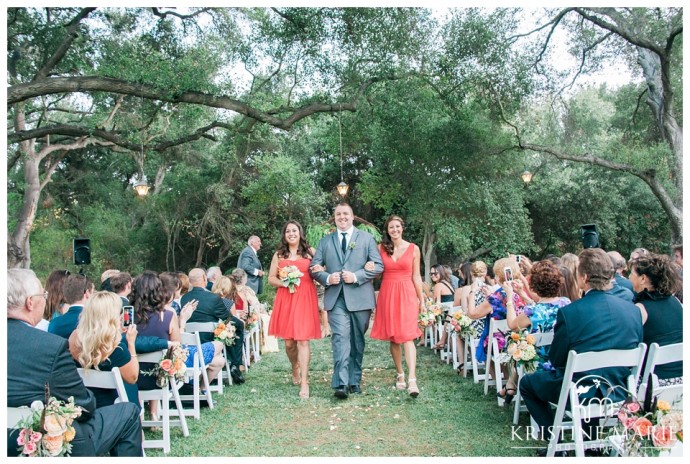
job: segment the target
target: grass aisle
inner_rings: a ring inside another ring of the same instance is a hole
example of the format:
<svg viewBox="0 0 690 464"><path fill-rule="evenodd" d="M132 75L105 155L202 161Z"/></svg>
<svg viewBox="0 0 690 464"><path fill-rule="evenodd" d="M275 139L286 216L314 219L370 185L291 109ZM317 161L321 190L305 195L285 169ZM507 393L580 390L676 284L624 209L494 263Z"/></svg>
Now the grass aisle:
<svg viewBox="0 0 690 464"><path fill-rule="evenodd" d="M428 348L418 348L418 384L422 393L415 400L394 388L395 372L387 344L368 338L364 358L363 395L351 395L348 400L336 400L330 388L332 361L330 338L313 341L310 384L312 398L302 401L298 396L299 387L291 384L289 372L289 363L284 352L266 354L248 370L245 385L225 388L224 395L214 395L217 406L214 410L203 409L200 421L188 418L190 436L184 438L178 426L172 429L172 444L169 456L266 456L270 457L309 456L532 456L534 451L515 447L536 445L532 442L511 440L512 408L498 407L494 392L483 396L483 384L474 384L470 378L462 378ZM520 434L523 438L528 416L522 414ZM161 450L147 450L147 456L163 456ZM161 436L147 431L147 437Z"/></svg>

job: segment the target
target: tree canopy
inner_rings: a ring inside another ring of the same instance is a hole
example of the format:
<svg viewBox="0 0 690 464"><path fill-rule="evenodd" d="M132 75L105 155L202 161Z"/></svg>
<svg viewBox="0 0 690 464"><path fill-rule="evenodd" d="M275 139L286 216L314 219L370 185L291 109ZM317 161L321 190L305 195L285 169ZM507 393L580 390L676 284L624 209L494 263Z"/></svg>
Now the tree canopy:
<svg viewBox="0 0 690 464"><path fill-rule="evenodd" d="M598 223L605 245L625 253L639 245L662 252L682 237L682 115L675 110L682 107L682 8L449 9L443 13L422 8L9 8L7 12L8 114L8 266L32 267L44 274L70 261L70 238L85 235L93 240L94 269L185 269L199 265L231 267L249 235L261 234L268 249L277 246L284 221L297 218L305 227L326 221L338 196L333 188L342 178L352 186L347 198L359 216L380 227L389 213L401 214L407 222L407 238L421 245L426 268L435 261L454 262L479 256L488 261L515 251L538 257L578 250L580 223ZM625 86L577 84L613 60L625 62L633 77ZM576 59L574 67L560 69L552 54L559 33ZM148 198L136 198L130 185L145 178L153 187ZM525 168L535 172L533 183L525 187L518 176ZM534 26L525 29L526 16Z"/></svg>

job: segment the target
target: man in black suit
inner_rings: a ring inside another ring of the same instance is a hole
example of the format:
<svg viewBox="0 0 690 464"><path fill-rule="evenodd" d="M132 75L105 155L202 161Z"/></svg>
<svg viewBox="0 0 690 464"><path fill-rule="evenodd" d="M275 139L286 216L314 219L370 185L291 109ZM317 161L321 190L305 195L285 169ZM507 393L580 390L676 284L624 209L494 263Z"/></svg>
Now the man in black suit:
<svg viewBox="0 0 690 464"><path fill-rule="evenodd" d="M61 401L67 401L70 396L74 398L75 404L83 408L82 414L73 423L76 433L72 446L71 456L102 456L108 453L114 456L142 456L142 433L138 407L130 402L120 403L97 409L95 395L84 386L68 347L68 341L62 337L36 329L35 326L42 318L47 296L33 271L26 269L9 269L7 276L7 407L29 406L33 401L45 401L45 384L49 387L50 395ZM7 456L18 456L17 438L19 431L8 429Z"/></svg>
<svg viewBox="0 0 690 464"><path fill-rule="evenodd" d="M219 266L213 266L208 269L207 274L207 280L206 289L212 292L212 288L217 279L223 275Z"/></svg>
<svg viewBox="0 0 690 464"><path fill-rule="evenodd" d="M94 284L88 277L80 274L72 274L68 276L63 285L63 294L66 302L69 306L67 311L61 316L51 320L49 325L48 332L58 335L64 338L68 338L76 327L78 323L79 317L84 307L85 302L89 300L94 290Z"/></svg>
<svg viewBox="0 0 690 464"><path fill-rule="evenodd" d="M236 338L235 343L227 348L228 356L231 367L230 371L234 383L239 384L245 383L239 367L242 363L242 351L244 340L244 324L237 318L231 315L220 297L206 289L207 281L206 274L203 269L196 268L189 271L189 280L192 288L189 292L182 296L180 304L182 308L193 299L199 301L196 308L187 322L212 322L216 323L220 320L225 321L229 318L231 323L235 328ZM200 339L202 343L213 341L213 333L200 333Z"/></svg>
<svg viewBox="0 0 690 464"><path fill-rule="evenodd" d="M243 269L247 275L247 286L251 288L258 295L262 293L263 289L263 278L264 272L260 261L257 254L261 246L261 240L258 236L254 235L248 239L248 245L241 253L238 259L237 267Z"/></svg>
<svg viewBox="0 0 690 464"><path fill-rule="evenodd" d="M589 248L580 253L577 274L578 284L585 294L582 298L558 310L554 333L554 338L549 353L549 359L554 370L541 370L523 377L519 383L520 392L530 413L540 427L548 427L553 424L554 416L549 404L558 402L569 350L573 350L579 353L615 349L632 349L642 342L642 322L640 310L632 303L611 294L613 271L613 266L607 254L599 248ZM577 379L589 375L598 375L605 378L613 386L619 385L627 387L627 378L631 371L623 366L596 370L577 374ZM591 395L603 398L607 395L607 386L602 383L600 387L590 389ZM608 395L612 401L623 400L621 389L617 389L614 395Z"/></svg>

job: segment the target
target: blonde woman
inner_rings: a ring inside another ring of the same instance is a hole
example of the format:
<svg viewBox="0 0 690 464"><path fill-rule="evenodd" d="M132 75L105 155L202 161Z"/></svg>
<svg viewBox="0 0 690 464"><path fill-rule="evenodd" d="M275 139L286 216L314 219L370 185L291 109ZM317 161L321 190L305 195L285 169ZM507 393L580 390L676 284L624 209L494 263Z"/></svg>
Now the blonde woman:
<svg viewBox="0 0 690 464"><path fill-rule="evenodd" d="M104 371L110 371L114 367L119 367L129 401L139 406L137 382L139 371L139 367L135 347L135 341L137 334L137 330L134 324L125 329L121 325L121 316L122 304L120 299L116 294L105 291L100 291L93 294L87 302L80 316L78 326L69 338L69 349L72 356L83 368ZM113 404L118 394L113 390L107 389L91 388L96 398L98 408Z"/></svg>

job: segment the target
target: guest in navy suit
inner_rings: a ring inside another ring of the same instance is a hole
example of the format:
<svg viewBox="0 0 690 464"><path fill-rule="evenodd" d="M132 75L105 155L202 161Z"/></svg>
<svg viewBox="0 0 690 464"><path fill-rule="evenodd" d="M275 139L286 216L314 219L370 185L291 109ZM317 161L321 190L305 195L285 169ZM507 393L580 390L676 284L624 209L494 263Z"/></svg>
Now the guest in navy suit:
<svg viewBox="0 0 690 464"><path fill-rule="evenodd" d="M578 277L579 286L585 293L582 298L560 309L557 315L554 332L554 338L549 353L549 359L554 370L543 370L524 376L519 384L520 392L530 413L540 427L547 427L553 425L554 417L548 402L558 403L569 351L573 350L580 353L613 349L632 349L642 342L642 319L640 311L634 304L611 294L613 271L613 267L607 254L599 248L588 248L579 254ZM626 380L631 371L624 367L613 367L581 373L578 377L589 375L598 375L604 377L612 385L626 386ZM600 387L591 389L592 394L602 398L606 396L606 384ZM608 397L615 401L624 399L619 395L611 395Z"/></svg>
<svg viewBox="0 0 690 464"><path fill-rule="evenodd" d="M65 300L68 306L68 310L61 316L51 320L49 325L48 332L58 335L64 338L68 339L77 326L80 315L84 307L85 302L88 301L94 291L94 284L88 277L80 274L73 274L68 276L63 285L63 292Z"/></svg>
<svg viewBox="0 0 690 464"><path fill-rule="evenodd" d="M131 402L120 403L97 409L95 396L84 385L68 348L68 342L65 338L36 329L35 325L41 320L47 297L33 271L26 269L8 269L7 277L7 407L29 406L33 401L45 401L46 384L52 396L61 401L66 401L73 396L76 405L83 408L82 414L72 424L76 432L72 445L71 456L102 456L108 453L114 456L142 456L142 433L138 407ZM18 456L17 440L18 432L8 429L7 456Z"/></svg>

